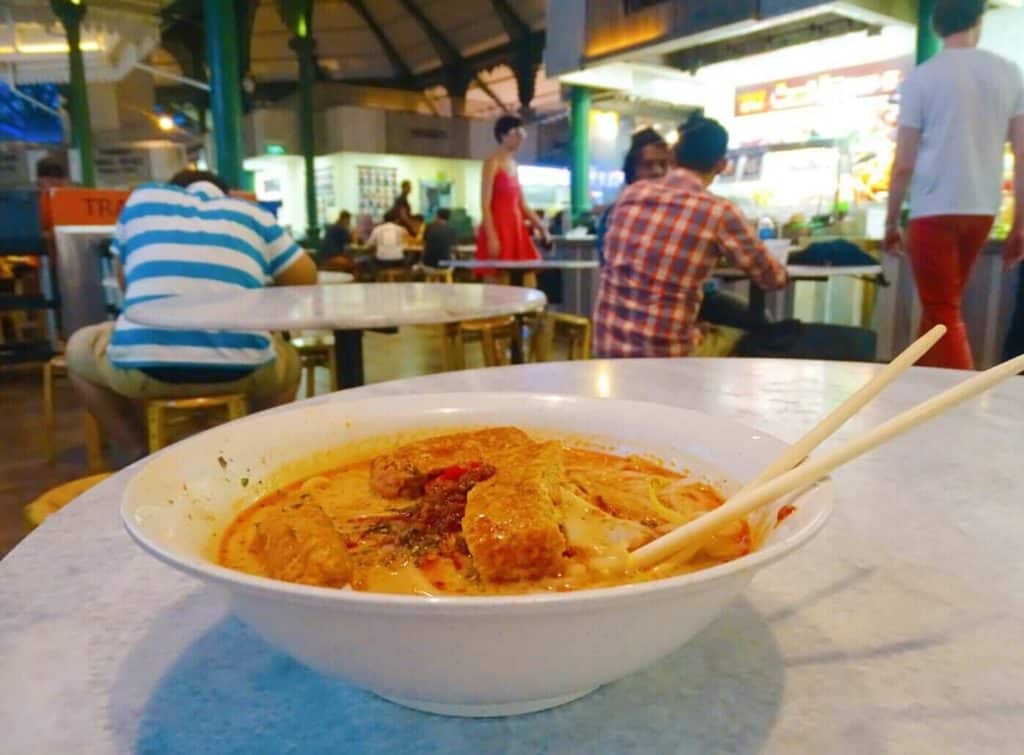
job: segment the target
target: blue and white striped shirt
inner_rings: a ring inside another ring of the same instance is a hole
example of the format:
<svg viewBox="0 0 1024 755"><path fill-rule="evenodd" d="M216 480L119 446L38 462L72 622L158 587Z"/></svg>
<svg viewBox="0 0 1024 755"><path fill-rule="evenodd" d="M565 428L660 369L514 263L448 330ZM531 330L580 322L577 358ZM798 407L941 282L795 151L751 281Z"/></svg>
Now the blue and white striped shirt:
<svg viewBox="0 0 1024 755"><path fill-rule="evenodd" d="M185 189L171 185L144 184L130 195L119 217L112 243L112 251L121 259L126 283L124 309L146 301L188 294L225 294L241 289L261 288L304 254L291 237L279 227L271 214L247 201L229 197L209 182L199 182ZM110 362L121 369L177 368L224 369L233 372L255 369L275 359L268 333L248 331L175 330L134 325L121 316L116 323L107 352Z"/></svg>

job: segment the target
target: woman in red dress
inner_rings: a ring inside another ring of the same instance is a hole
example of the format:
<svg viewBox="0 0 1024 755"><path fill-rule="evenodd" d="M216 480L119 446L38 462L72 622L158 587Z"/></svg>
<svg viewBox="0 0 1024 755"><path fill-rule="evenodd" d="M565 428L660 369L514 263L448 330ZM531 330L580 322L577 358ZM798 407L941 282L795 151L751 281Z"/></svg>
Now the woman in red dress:
<svg viewBox="0 0 1024 755"><path fill-rule="evenodd" d="M517 167L514 157L526 138L522 120L513 116L503 116L495 123L494 132L499 147L484 163L482 179L482 222L477 235L476 258L480 260L498 259L511 261L526 260L539 260L540 256L525 221L540 229L545 244L550 242L549 234L537 216L524 201L517 177Z"/></svg>

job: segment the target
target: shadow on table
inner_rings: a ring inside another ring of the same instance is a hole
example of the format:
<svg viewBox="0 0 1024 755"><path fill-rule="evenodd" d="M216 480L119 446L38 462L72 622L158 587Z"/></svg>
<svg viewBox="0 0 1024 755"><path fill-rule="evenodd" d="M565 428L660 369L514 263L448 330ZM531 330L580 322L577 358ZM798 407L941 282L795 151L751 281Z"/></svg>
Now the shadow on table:
<svg viewBox="0 0 1024 755"><path fill-rule="evenodd" d="M170 608L132 652L119 673L135 679L118 679L111 707L123 746L142 753L368 752L471 753L757 751L774 724L783 691L783 663L771 629L745 599L740 599L690 644L650 669L605 687L570 705L528 716L499 719L458 719L423 714L394 705L339 681L317 674L271 647L235 618L222 619L182 651L163 677L145 680L147 658L167 656L166 638L190 610L187 605ZM121 699L140 689L153 689L148 699Z"/></svg>

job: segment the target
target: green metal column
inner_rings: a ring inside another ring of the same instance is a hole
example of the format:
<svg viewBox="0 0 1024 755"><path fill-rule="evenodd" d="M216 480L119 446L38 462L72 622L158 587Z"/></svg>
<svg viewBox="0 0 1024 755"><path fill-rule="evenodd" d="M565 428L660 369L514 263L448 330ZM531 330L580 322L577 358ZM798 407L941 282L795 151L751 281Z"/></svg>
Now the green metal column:
<svg viewBox="0 0 1024 755"><path fill-rule="evenodd" d="M934 31L933 22L933 17L935 6L935 0L918 0L918 17L917 36L916 59L918 64L923 63L941 50L941 40Z"/></svg>
<svg viewBox="0 0 1024 755"><path fill-rule="evenodd" d="M313 0L282 0L280 7L282 18L294 35L289 44L296 55L298 64L299 122L299 132L305 170L305 191L307 224L306 243L317 248L319 241L319 224L314 163L315 151L313 91L316 70L315 55L316 47L312 32Z"/></svg>
<svg viewBox="0 0 1024 755"><path fill-rule="evenodd" d="M577 86L571 89L570 140L571 162L571 210L574 221L590 209L589 179L590 175L590 137L589 128L591 101L591 93L587 88Z"/></svg>
<svg viewBox="0 0 1024 755"><path fill-rule="evenodd" d="M234 0L203 0L207 55L210 81L210 105L213 122L213 131L217 174L233 188L243 188L242 163L242 144L240 59L238 50L236 17Z"/></svg>
<svg viewBox="0 0 1024 755"><path fill-rule="evenodd" d="M72 146L78 150L80 162L82 185L89 187L95 186L95 169L89 106L83 57L80 48L80 34L81 22L85 15L86 9L84 0L51 0L51 8L65 28L69 53L70 84L69 89L69 103Z"/></svg>

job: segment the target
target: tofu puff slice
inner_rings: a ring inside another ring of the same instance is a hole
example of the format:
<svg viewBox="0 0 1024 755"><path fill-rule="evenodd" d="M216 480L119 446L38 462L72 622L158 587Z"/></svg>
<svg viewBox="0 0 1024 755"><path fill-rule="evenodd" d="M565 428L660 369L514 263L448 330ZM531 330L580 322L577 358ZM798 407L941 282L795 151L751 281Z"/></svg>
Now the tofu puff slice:
<svg viewBox="0 0 1024 755"><path fill-rule="evenodd" d="M352 566L344 543L331 520L319 505L308 502L272 507L255 525L255 535L249 547L250 552L258 560L269 577L285 581L316 586L344 587L352 578Z"/></svg>
<svg viewBox="0 0 1024 755"><path fill-rule="evenodd" d="M522 447L532 443L531 439L522 431L513 427L498 427L472 432L465 432L433 437L403 445L391 453L377 457L371 462L370 477L371 486L375 492L387 498L405 497L413 499L422 495L424 486L431 475L450 467L489 460L490 455Z"/></svg>
<svg viewBox="0 0 1024 755"><path fill-rule="evenodd" d="M563 452L560 443L550 442L522 446L509 451L487 455L487 461L497 469L494 476L476 486L469 492L461 529L477 570L484 579L492 581L509 581L538 579L559 574L562 568L566 542L561 527L556 498L563 473Z"/></svg>

